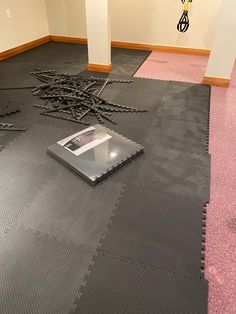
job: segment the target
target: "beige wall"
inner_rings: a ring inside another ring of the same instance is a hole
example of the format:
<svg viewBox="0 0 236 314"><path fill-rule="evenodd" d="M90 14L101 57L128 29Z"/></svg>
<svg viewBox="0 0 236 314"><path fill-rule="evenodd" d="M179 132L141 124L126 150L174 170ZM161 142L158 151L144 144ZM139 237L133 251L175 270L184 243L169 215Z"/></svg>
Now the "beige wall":
<svg viewBox="0 0 236 314"><path fill-rule="evenodd" d="M235 38L236 30L236 21L235 17L236 7L236 0L223 0L222 6L216 30L211 53L208 65L206 72L206 76L219 77L229 79L235 62L236 52L236 36Z"/></svg>
<svg viewBox="0 0 236 314"><path fill-rule="evenodd" d="M49 32L48 27L46 11L45 2L44 0L1 0L0 3L0 52L13 48L20 45L48 35ZM10 18L7 17L6 9L9 9L11 14Z"/></svg>
<svg viewBox="0 0 236 314"><path fill-rule="evenodd" d="M49 27L49 31L51 35L56 35L73 37L86 38L86 25L85 4L85 0L45 0L46 4L48 19Z"/></svg>
<svg viewBox="0 0 236 314"><path fill-rule="evenodd" d="M89 64L111 65L111 30L110 9L110 0L101 0L94 2L94 0L85 0L86 6L86 16L87 28L88 50Z"/></svg>
<svg viewBox="0 0 236 314"><path fill-rule="evenodd" d="M220 6L222 0L194 0L191 5L190 12L191 25L188 31L184 34L179 33L175 28L182 13L183 7L180 0L110 0L111 4L112 30L112 40L162 45L178 46L207 49L211 47ZM85 0L45 0L48 14L50 34L77 37L86 37Z"/></svg>
<svg viewBox="0 0 236 314"><path fill-rule="evenodd" d="M179 19L182 13L183 6L180 0L111 0L112 6L112 40L142 43L197 48L207 49L211 47L220 5L222 0L193 0L190 6L190 25L189 30L185 33L179 33L176 28Z"/></svg>
<svg viewBox="0 0 236 314"><path fill-rule="evenodd" d="M112 40L142 43L162 45L179 46L197 48L211 48L215 29L216 22L222 0L194 0L191 5L190 14L191 24L188 32L184 34L180 34L176 29L176 25L182 12L183 6L180 0L110 0L111 4L112 28ZM0 52L44 36L48 34L77 37L86 37L85 0L1 0L0 11ZM7 19L6 10L11 9L12 17Z"/></svg>

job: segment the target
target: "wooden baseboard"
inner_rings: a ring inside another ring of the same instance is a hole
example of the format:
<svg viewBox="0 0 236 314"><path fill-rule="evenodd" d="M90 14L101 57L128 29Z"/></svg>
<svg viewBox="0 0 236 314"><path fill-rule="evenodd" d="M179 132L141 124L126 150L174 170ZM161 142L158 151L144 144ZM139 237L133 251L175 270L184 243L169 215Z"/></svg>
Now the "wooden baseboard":
<svg viewBox="0 0 236 314"><path fill-rule="evenodd" d="M57 42L73 43L78 44L87 45L87 38L68 37L64 36L60 36L50 35L49 38L50 36L50 41Z"/></svg>
<svg viewBox="0 0 236 314"><path fill-rule="evenodd" d="M180 47L169 46L153 45L147 44L133 43L118 41L111 41L111 46L115 48L121 48L138 50L153 51L172 53L185 54L203 56L209 56L210 52L210 50L206 49L188 48ZM80 38L74 37L60 36L50 35L50 40L53 41L57 42L74 43L86 45L87 43L87 38Z"/></svg>
<svg viewBox="0 0 236 314"><path fill-rule="evenodd" d="M209 56L210 54L210 50L206 49L188 48L181 47L169 46L153 45L147 44L133 43L116 41L112 41L111 44L112 47L121 48L131 49L140 50L152 51L161 52L172 53L185 54L192 55L205 56Z"/></svg>
<svg viewBox="0 0 236 314"><path fill-rule="evenodd" d="M5 51L0 53L0 61L2 61L9 58L14 56L31 49L48 42L50 41L50 36L46 36L41 38L27 43L11 49Z"/></svg>
<svg viewBox="0 0 236 314"><path fill-rule="evenodd" d="M202 81L203 84L211 85L221 87L228 87L230 83L230 79L221 78L215 77L204 76L204 77Z"/></svg>
<svg viewBox="0 0 236 314"><path fill-rule="evenodd" d="M97 72L108 73L112 71L112 64L108 65L98 64L94 64L88 63L87 67L88 71L95 72Z"/></svg>
<svg viewBox="0 0 236 314"><path fill-rule="evenodd" d="M154 51L172 53L184 54L204 56L209 56L211 50L204 49L188 48L168 46L153 45L147 44L133 43L117 41L111 41L111 47L122 48L139 50ZM0 53L0 61L4 60L21 53L43 44L51 41L56 42L73 43L78 44L87 45L87 38L69 37L65 36L49 35L44 37L30 42L8 50Z"/></svg>

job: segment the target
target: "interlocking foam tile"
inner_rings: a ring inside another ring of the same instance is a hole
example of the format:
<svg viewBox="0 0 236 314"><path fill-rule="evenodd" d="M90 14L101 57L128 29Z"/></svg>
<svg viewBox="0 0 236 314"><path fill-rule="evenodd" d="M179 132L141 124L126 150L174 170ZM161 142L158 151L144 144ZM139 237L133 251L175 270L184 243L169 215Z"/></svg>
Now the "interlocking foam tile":
<svg viewBox="0 0 236 314"><path fill-rule="evenodd" d="M11 142L5 151L1 151L1 156L12 159L19 158L23 160L33 161L39 163L45 163L53 168L57 173L65 168L67 173L71 171L67 168L66 168L61 164L46 153L47 147L79 130L71 130L44 125L40 125L33 123L31 123L28 131L20 135L16 140ZM130 174L134 169L134 165L137 160L133 160L109 177L110 181L113 176L115 182L127 182L130 176ZM78 181L84 180L77 175Z"/></svg>
<svg viewBox="0 0 236 314"><path fill-rule="evenodd" d="M21 220L21 224L25 227L55 236L59 239L64 239L71 240L78 244L85 244L91 247L96 248L103 235L118 200L123 187L121 183L113 181L103 183L95 188L87 184L84 180L63 168L62 168L53 179L49 181L24 213Z"/></svg>
<svg viewBox="0 0 236 314"><path fill-rule="evenodd" d="M1 296L0 311L3 314L10 314L17 313L21 314L36 313L54 313L63 314L68 313L75 298L79 292L79 288L83 283L84 276L88 271L89 266L93 262L94 250L82 245L78 246L70 242L60 241L31 230L15 229L7 238L0 241L0 292Z"/></svg>
<svg viewBox="0 0 236 314"><path fill-rule="evenodd" d="M201 278L202 227L203 207L197 199L178 197L172 194L167 194L159 191L154 187L140 188L135 184L126 188L120 203L117 208L108 232L101 247L102 249L111 251L118 254L134 258L152 265L158 265L166 269L170 269L179 273L184 273L190 277Z"/></svg>
<svg viewBox="0 0 236 314"><path fill-rule="evenodd" d="M195 146L199 148L204 147L205 136L203 131L207 126L207 117L200 123L200 117L209 115L205 108L205 98L208 92L195 88L191 91L192 86L177 86L173 83L141 79L135 79L134 84L129 86L122 86L120 92L114 97L114 102L120 103L124 99L129 97L127 105L133 105L132 98L137 100L138 107L148 109L149 113L114 114L118 124L111 127L116 131L144 145L146 154L123 169L93 190L80 178L64 168L46 154L46 148L56 141L84 128L83 126L66 122L51 118L40 116L38 110L32 107L34 101L29 92L22 92L21 99L27 99L21 116L23 121L31 121L31 127L27 133L23 134L9 146L4 157L9 156L13 159L21 158L28 162L32 160L38 164L47 164L57 173L24 211L20 223L25 226L59 238L72 240L78 244L85 243L95 248L102 236L113 212L116 200L122 188L121 182L129 184L130 198L126 203L117 209L117 218L113 229L113 221L110 228L115 232L107 234L104 244L114 240L119 242L120 247L114 244L113 249L141 259L146 256L148 262L153 261L160 264L169 261L168 267L185 271L190 277L195 274L200 274L201 259L202 213L202 207L209 193L208 185L209 181L209 158L203 151L196 153ZM126 222L132 232L139 234L132 226L132 219L118 215L126 211L129 216L135 214L135 209L137 216L133 220L133 225L143 231L143 239L137 236L135 240L124 225L126 237L120 236L119 227ZM158 207L160 218L150 221L146 216L151 219L156 207L152 205L157 202L161 200ZM177 206L173 208L167 200L158 198L160 191L170 195L170 200ZM182 139L178 141L170 125L175 125ZM183 199L183 195L198 200L190 205ZM176 227L171 234L166 233L165 225ZM196 114L191 104L191 94L195 97ZM170 106L169 102L177 98L177 107ZM161 115L165 108L168 112L165 122ZM172 281L168 282L164 291L171 289ZM170 88L173 92L170 98L166 97ZM155 292L163 289L161 284L158 289L155 285ZM157 237L162 246L154 242ZM51 310L51 305L47 305L46 310ZM171 240L176 247L169 245ZM191 254L187 255L187 246ZM156 301L153 309L159 305ZM112 307L110 313L116 313ZM66 293L64 289L60 298ZM58 306L54 312L59 313ZM176 117L178 110L180 119ZM74 297L79 295L78 289ZM186 260L180 254L187 256ZM140 283L134 281L136 286ZM26 310L28 303L22 311ZM81 285L79 281L77 288ZM165 128L165 124L170 127ZM141 294L141 290L136 290Z"/></svg>
<svg viewBox="0 0 236 314"><path fill-rule="evenodd" d="M112 74L115 75L132 75L136 72L139 67L149 55L151 53L148 51L140 51L127 49L119 48L112 48L112 59L113 67Z"/></svg>
<svg viewBox="0 0 236 314"><path fill-rule="evenodd" d="M8 146L7 150L5 150L1 156L5 156L8 158L18 158L24 160L39 162L45 162L50 163L51 159L47 154L47 147L64 138L74 133L76 131L69 129L71 130L66 130L66 129L47 126L38 125L38 124L31 123L27 132L22 133L16 140L11 142Z"/></svg>
<svg viewBox="0 0 236 314"><path fill-rule="evenodd" d="M44 102L37 97L33 95L31 89L25 90L11 90L11 92L7 91L0 91L0 104L4 103L8 100L15 104L23 104L22 106L21 113L13 115L9 117L12 123L16 123L20 120L28 123L32 123L44 125L54 126L60 128L68 128L73 130L77 130L79 128L84 128L85 126L78 123L74 123L58 119L40 115L40 112L44 109L38 109L32 106L35 104L40 104L44 105Z"/></svg>
<svg viewBox="0 0 236 314"><path fill-rule="evenodd" d="M148 145L157 147L162 146L166 148L172 148L180 151L191 152L189 153L208 154L208 132L205 126L199 123L195 123L187 121L171 119L159 118L157 113L157 117L153 121L149 133L146 138L145 147Z"/></svg>
<svg viewBox="0 0 236 314"><path fill-rule="evenodd" d="M10 142L14 141L17 137L21 135L21 132L15 131L8 131L4 130L6 131L0 131L0 145L4 147L5 149L7 145L9 145Z"/></svg>
<svg viewBox="0 0 236 314"><path fill-rule="evenodd" d="M164 144L166 148L174 148L186 151L195 152L202 154L207 153L208 143L208 139L209 99L210 95L208 86L202 85L186 84L175 82L167 82L145 79L135 79L133 84L122 89L122 90L113 101L127 105L135 103L137 107L148 109L149 112L145 114L129 114L122 117L122 114L117 114L118 125L113 127L118 131L125 133L126 136L130 137L144 145L146 149L149 143L148 130L153 141L152 145L155 143L159 144ZM132 125L129 121L131 115L132 115ZM137 129L136 125L143 126Z"/></svg>
<svg viewBox="0 0 236 314"><path fill-rule="evenodd" d="M152 80L140 79L135 79L132 84L127 84L113 100L113 102L126 105L148 110L148 113L116 113L114 116L115 120L117 120L117 125L112 125L112 129L121 134L141 144L149 130L153 117L155 117L154 113L163 96L167 89L168 82L160 82L154 85Z"/></svg>
<svg viewBox="0 0 236 314"><path fill-rule="evenodd" d="M54 173L53 169L44 164L39 164L27 161L19 160L6 159L1 157L0 162L0 171L1 175L0 190L0 216L1 236L4 236L5 234L12 226L22 213L23 209L29 205L32 201L37 193L42 187L50 177L52 177Z"/></svg>
<svg viewBox="0 0 236 314"><path fill-rule="evenodd" d="M154 188L158 191L188 198L192 197L193 199L197 198L199 201L199 205L203 204L209 200L210 188L209 181L210 183L210 159L208 155L192 153L187 153L179 150L163 148L162 146L155 145L152 151L146 150L143 158L138 159L136 163L135 183L140 191Z"/></svg>
<svg viewBox="0 0 236 314"><path fill-rule="evenodd" d="M163 96L162 102L157 111L157 116L162 117L174 119L191 121L197 123L207 123L210 101L210 87L206 85L194 84L183 83L175 82L169 82L168 87L168 92Z"/></svg>
<svg viewBox="0 0 236 314"><path fill-rule="evenodd" d="M100 314L111 313L115 314L132 313L166 313L193 314L191 313L202 314L207 313L207 284L204 280L200 281L189 280L182 276L166 272L158 268L153 268L141 263L136 262L131 259L126 259L121 256L114 256L108 253L100 252L94 265L93 270L88 278L85 288L81 290L83 294L77 302L76 310L71 310L70 314L80 313L87 314Z"/></svg>

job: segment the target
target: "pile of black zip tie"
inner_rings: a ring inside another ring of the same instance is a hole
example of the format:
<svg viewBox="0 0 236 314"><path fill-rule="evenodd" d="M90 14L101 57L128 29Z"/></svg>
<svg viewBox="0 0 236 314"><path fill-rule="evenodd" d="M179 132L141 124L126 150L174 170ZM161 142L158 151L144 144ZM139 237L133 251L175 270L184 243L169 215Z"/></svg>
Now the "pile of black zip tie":
<svg viewBox="0 0 236 314"><path fill-rule="evenodd" d="M132 83L132 80L127 80L103 78L97 78L93 77L85 78L78 75L58 74L53 70L49 70L45 71L35 71L31 73L39 80L43 83L33 88L33 95L37 96L41 99L45 101L43 105L39 104L35 104L34 107L44 110L39 114L79 123L86 125L91 124L83 119L89 115L95 116L99 123L104 123L104 119L115 124L118 123L112 117L113 112L129 113L146 112L148 111L136 108L115 103L101 97L101 93L103 92L107 85L117 83Z"/></svg>

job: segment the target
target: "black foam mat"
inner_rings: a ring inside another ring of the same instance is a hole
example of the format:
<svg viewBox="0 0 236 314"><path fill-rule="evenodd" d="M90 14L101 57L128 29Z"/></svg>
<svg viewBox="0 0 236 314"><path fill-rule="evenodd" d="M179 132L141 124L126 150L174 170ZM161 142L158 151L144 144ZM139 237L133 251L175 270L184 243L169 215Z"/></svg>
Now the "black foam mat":
<svg viewBox="0 0 236 314"><path fill-rule="evenodd" d="M201 124L204 123L207 127L210 99L210 87L207 85L197 84L185 83L170 81L168 85L168 92L163 99L162 104L158 109L157 113L159 117L190 121Z"/></svg>
<svg viewBox="0 0 236 314"><path fill-rule="evenodd" d="M22 87L37 84L37 80L29 72L36 70L54 69L61 73L65 73L76 74L80 72L86 71L88 59L87 47L83 45L64 43L50 42L11 58L1 63L0 82L0 87ZM112 48L113 75L128 75L132 76L137 70L142 63L148 56L151 53L147 51L140 51L116 48Z"/></svg>
<svg viewBox="0 0 236 314"><path fill-rule="evenodd" d="M199 284L204 264L203 223L204 211L203 206L210 196L210 157L207 152L210 87L170 82L160 87L159 99L155 94L151 94L152 101L149 107L149 115L143 117L127 128L121 123L125 131L145 146L145 155L137 161L136 167L129 179L124 195L116 211L109 229L100 248L100 253L108 250L124 259L141 261L143 266L151 265L158 266L178 274L184 274L188 278L195 278ZM82 292L82 298L78 302L77 313L144 313L149 312L145 306L140 308L127 295L129 290L134 291L137 297L137 286L141 285L143 290L143 277L139 282L125 274L123 282L125 293L121 293L117 287L111 297L107 292L114 284L113 279L105 275L109 266L99 260L92 269L85 288ZM170 301L172 309L167 300L160 308L157 300L150 313L207 313L207 289L200 297L197 291L191 293L194 301L190 301L187 307L178 310L178 301ZM145 107L145 101L149 83L159 85L157 81L135 79L134 83L135 89L131 92L126 86L115 98L115 102L124 101L131 102L132 98L139 99L138 103L140 107ZM167 282L166 298L171 300L171 287L173 283ZM148 291L162 291L162 285L158 281L156 288L153 284ZM118 268L114 270L117 275L118 286L123 286L119 280L122 275L122 270ZM188 296L186 291L182 297L177 298L182 302ZM179 288L172 293L174 298L179 294ZM149 296L145 295L143 302L148 304ZM131 127L136 125L140 125L139 130ZM104 282L97 280L105 276ZM101 296L100 291L106 291ZM92 306L98 303L98 307Z"/></svg>
<svg viewBox="0 0 236 314"><path fill-rule="evenodd" d="M152 126L150 129L149 137L147 140L147 144L154 145L157 147L162 146L166 148L170 148L175 149L181 151L200 154L208 154L208 131L204 124L196 123L189 121L172 119L164 118L159 118L156 112L156 117L153 121Z"/></svg>
<svg viewBox="0 0 236 314"><path fill-rule="evenodd" d="M38 180L41 178L40 174L45 177L45 183L43 187L31 201L29 206L25 208L20 217L20 222L24 227L28 228L55 236L59 239L67 239L79 244L84 244L96 248L104 232L121 193L123 189L123 185L120 180L126 177L126 174L122 172L95 188L91 186L85 181L50 157L46 152L48 146L69 135L74 131L71 130L61 129L53 127L31 124L29 131L21 135L14 141L10 143L6 150L1 152L2 161L18 156L11 164L4 162L6 169L6 175L11 181L19 179L19 185L13 185L10 191L9 185L5 186L5 196L11 193L15 194L18 187L22 189L24 186L24 179L29 177L36 181L35 176ZM19 197L25 200L31 197L26 187ZM42 165L47 165L46 170L42 171ZM30 181L30 185L34 186L34 181ZM31 160L34 162L30 169ZM9 197L8 196L5 205L6 207ZM28 167L22 167L25 163ZM11 209L9 214L15 211ZM41 171L37 177L37 172ZM10 167L11 171L7 168Z"/></svg>
<svg viewBox="0 0 236 314"><path fill-rule="evenodd" d="M32 202L37 193L43 186L54 174L54 170L45 164L39 164L32 162L17 159L10 156L7 158L3 158L0 154L0 171L1 175L0 186L0 226L1 230L0 237L5 237L6 235L11 229L22 214L23 210Z"/></svg>
<svg viewBox="0 0 236 314"><path fill-rule="evenodd" d="M145 193L146 190L155 188L157 192L170 193L177 196L198 199L200 205L202 205L209 200L210 195L210 172L209 167L210 163L210 159L208 155L204 155L193 153L188 153L173 149L164 148L161 146L156 148L152 152L148 151L145 152L145 156L141 159L137 161L137 167L135 173L135 182L131 185L131 189L136 189Z"/></svg>
<svg viewBox="0 0 236 314"><path fill-rule="evenodd" d="M122 184L113 180L112 184L107 182L99 186L95 189L72 173L63 168L57 171L57 175L45 185L43 190L39 192L37 196L28 208L24 212L22 216L21 223L24 227L45 233L51 236L54 236L60 240L64 239L72 241L78 245L82 244L96 249L106 229L117 203L123 188Z"/></svg>
<svg viewBox="0 0 236 314"><path fill-rule="evenodd" d="M22 132L16 131L10 131L12 132L6 131L1 131L0 134L0 146L4 147L5 148L9 143L17 138L21 133Z"/></svg>
<svg viewBox="0 0 236 314"><path fill-rule="evenodd" d="M0 251L0 292L1 296L0 309L0 313L5 314L13 314L17 313L21 314L40 313L55 313L64 314L69 312L72 304L79 292L79 288L83 283L84 276L86 275L95 253L94 249L81 245L76 245L70 242L60 241L56 239L32 230L25 230L21 228L17 228L4 239L0 241L1 250Z"/></svg>
<svg viewBox="0 0 236 314"><path fill-rule="evenodd" d="M105 252L100 252L96 260L94 270L91 274L84 289L82 291L82 296L77 305L75 310L71 310L70 314L80 313L81 314L99 314L112 313L117 314L130 313L148 313L152 314L156 313L171 314L169 313L188 314L202 314L207 313L207 293L208 289L206 281L196 281L187 279L183 276L164 271L158 268L154 268L135 261L131 259L127 259L120 256L113 255Z"/></svg>
<svg viewBox="0 0 236 314"><path fill-rule="evenodd" d="M4 239L0 241L0 258L2 262L0 269L2 302L0 306L1 313L38 313L68 313L71 308L77 313L205 313L207 308L207 286L204 280L191 280L192 277L200 278L201 273L202 205L209 197L210 159L206 151L208 132L209 86L141 79L135 78L133 84L113 84L102 94L114 102L148 109L148 113L113 114L117 125L106 122L106 126L145 146L145 154L118 171L94 189L73 173L46 155L46 147L84 127L80 125L39 115L41 110L31 107L35 103L41 102L27 90L0 91L0 104L9 101L24 104L22 112L2 120L17 123L26 123L29 131L8 139L12 142L0 154L5 163L4 176L7 183L3 189L8 189L2 210ZM84 47L73 45L50 43L4 62L3 76L0 80L2 88L13 83L19 86L36 82L28 73L35 68L46 69L53 68L60 72L78 73L86 67L86 55ZM112 76L129 77L149 53L122 50L124 54L116 51L113 56L116 62ZM84 277L93 261L96 246L103 238L109 224L109 231L100 245L99 255L79 301L79 288L84 282ZM121 203L116 205L125 184L127 184ZM92 124L96 123L95 118L87 117ZM7 202L12 205L7 212ZM84 71L82 75L92 75ZM108 248L112 253L104 253ZM10 73L6 73L9 64ZM20 71L14 71L19 65ZM9 144L6 137L4 143ZM71 306L75 298L76 304ZM177 273L182 272L186 277Z"/></svg>
<svg viewBox="0 0 236 314"><path fill-rule="evenodd" d="M203 207L198 199L190 198L186 198L165 193L150 185L144 189L134 184L126 189L114 216L108 232L101 247L103 250L107 250L124 256L139 260L146 264L157 265L163 268L184 274L189 277L200 278L201 276L202 229Z"/></svg>
<svg viewBox="0 0 236 314"><path fill-rule="evenodd" d="M53 144L58 141L74 133L77 129L73 130L73 124L70 129L66 129L48 125L43 125L35 123L28 123L28 130L25 132L20 134L15 140L10 142L6 150L2 151L1 156L8 158L14 156L20 159L40 163L44 162L51 166L55 166L55 162L52 162L52 159L46 154L48 146ZM15 120L16 125L18 124L18 120Z"/></svg>

